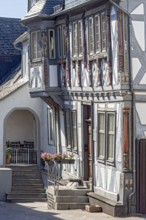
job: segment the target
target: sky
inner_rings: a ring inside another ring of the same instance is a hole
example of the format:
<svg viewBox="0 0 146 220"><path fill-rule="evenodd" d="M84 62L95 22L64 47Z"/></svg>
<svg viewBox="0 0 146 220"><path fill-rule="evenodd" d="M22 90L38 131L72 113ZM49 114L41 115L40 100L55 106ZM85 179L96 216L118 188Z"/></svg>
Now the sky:
<svg viewBox="0 0 146 220"><path fill-rule="evenodd" d="M27 12L27 0L0 0L0 17L6 17L17 18L21 18L25 16Z"/></svg>

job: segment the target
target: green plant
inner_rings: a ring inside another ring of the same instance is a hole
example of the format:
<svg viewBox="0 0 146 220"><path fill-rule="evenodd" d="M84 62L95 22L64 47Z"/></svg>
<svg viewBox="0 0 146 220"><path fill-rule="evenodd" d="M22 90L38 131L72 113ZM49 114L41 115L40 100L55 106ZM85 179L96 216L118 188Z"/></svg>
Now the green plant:
<svg viewBox="0 0 146 220"><path fill-rule="evenodd" d="M6 147L6 158L10 158L11 156L11 147Z"/></svg>

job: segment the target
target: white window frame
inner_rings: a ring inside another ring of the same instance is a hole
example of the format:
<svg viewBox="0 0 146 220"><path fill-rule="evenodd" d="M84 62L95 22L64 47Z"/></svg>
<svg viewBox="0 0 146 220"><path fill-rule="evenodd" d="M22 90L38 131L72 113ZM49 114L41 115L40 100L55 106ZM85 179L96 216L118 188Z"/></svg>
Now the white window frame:
<svg viewBox="0 0 146 220"><path fill-rule="evenodd" d="M40 42L41 38L40 35L40 31L35 31L31 33L31 57L32 61L37 61L41 59L41 51Z"/></svg>
<svg viewBox="0 0 146 220"><path fill-rule="evenodd" d="M49 58L52 59L56 59L56 52L55 37L55 30L54 29L50 29L48 30L48 34L49 38L48 36L49 42ZM51 31L53 34L52 38L51 36ZM53 42L52 40L53 38ZM53 55L52 53L53 51Z"/></svg>
<svg viewBox="0 0 146 220"><path fill-rule="evenodd" d="M97 113L98 119L97 136L97 156L99 161L103 163L114 165L115 161L115 149L116 127L116 115L115 111L98 111ZM109 130L109 125L108 123L109 115L113 115L114 117L114 121L113 123L114 127L112 131ZM104 129L101 130L99 125L100 119L99 121L100 114L103 114L104 116L104 120L103 125L104 123ZM109 150L109 136L112 136L113 138L113 144ZM104 134L104 141L100 147L100 134ZM112 156L110 155L110 151L112 148ZM103 149L100 148L103 147ZM100 153L101 151L102 153L102 154Z"/></svg>
<svg viewBox="0 0 146 220"><path fill-rule="evenodd" d="M107 126L106 124L107 128L107 156L106 160L109 162L114 163L115 151L115 123L116 119L115 114L114 112L107 112L106 118L107 116L107 122L106 120ZM110 115L114 116L113 118L113 122L112 122L114 127L113 128L111 131L109 127L110 126L109 117ZM113 138L113 144L111 147L110 145L109 136ZM112 149L112 156L110 156L111 153L110 152Z"/></svg>
<svg viewBox="0 0 146 220"><path fill-rule="evenodd" d="M105 112L98 112L98 158L101 160L105 160L105 134L106 136L105 131L105 119L106 117ZM104 116L104 122L102 123L103 127L103 129L101 129L99 124L100 120L99 117L100 119L100 115ZM100 146L100 136L103 135L104 137L104 142L102 142L102 146ZM103 149L100 148L104 147L103 148Z"/></svg>

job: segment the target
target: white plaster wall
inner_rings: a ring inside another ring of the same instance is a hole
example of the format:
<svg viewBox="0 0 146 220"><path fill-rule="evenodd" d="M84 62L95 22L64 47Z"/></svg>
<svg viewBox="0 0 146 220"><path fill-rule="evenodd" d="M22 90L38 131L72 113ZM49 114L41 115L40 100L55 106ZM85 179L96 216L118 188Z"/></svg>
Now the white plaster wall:
<svg viewBox="0 0 146 220"><path fill-rule="evenodd" d="M0 168L0 201L5 201L6 199L6 193L10 193L12 186L12 169L6 168Z"/></svg>
<svg viewBox="0 0 146 220"><path fill-rule="evenodd" d="M95 177L94 181L95 191L101 195L104 196L107 192L107 195L112 194L113 201L114 199L115 201L118 197L119 190L120 186L120 176L122 169L122 162L123 164L122 157L122 136L123 136L121 131L123 130L122 127L122 113L123 103L116 103L106 104L102 103L104 104L94 104L94 128L96 133L97 131L97 123L98 125L97 118L97 110L108 110L109 108L109 111L114 110L116 113L116 141L115 146L116 144L115 155L115 166L111 166L107 164L103 164L98 161L97 158L97 141L94 142L94 146L95 166L95 171L94 175ZM97 140L97 137L94 139Z"/></svg>
<svg viewBox="0 0 146 220"><path fill-rule="evenodd" d="M50 79L49 77L50 81L50 87L57 87L58 85L58 81L57 70L57 66L55 65L51 65L49 66L50 70L49 73Z"/></svg>
<svg viewBox="0 0 146 220"><path fill-rule="evenodd" d="M132 24L134 31L135 36L139 45L144 52L145 50L145 29L144 24L145 26L144 21L132 21Z"/></svg>
<svg viewBox="0 0 146 220"><path fill-rule="evenodd" d="M136 123L136 138L140 139L142 138L146 138L146 117L145 113L146 107L146 103L139 103L137 102L135 106L136 108L135 107L136 113L135 111Z"/></svg>
<svg viewBox="0 0 146 220"><path fill-rule="evenodd" d="M45 134L44 136L43 129L45 122L46 124L46 120L44 121L42 117L43 113L43 107L44 103L43 102L40 98L36 98L32 99L30 96L29 91L28 84L25 84L25 85L21 87L2 100L0 100L0 110L1 108L0 115L0 122L1 120L0 127L0 153L1 151L0 158L0 165L4 165L3 164L5 160L4 158L5 156L4 148L6 139L5 132L6 126L5 128L4 119L12 112L17 109L23 110L26 109L32 111L38 118L38 125L39 129L37 133L36 134L37 139L37 143L36 143L39 150L44 147L44 140L47 138Z"/></svg>
<svg viewBox="0 0 146 220"><path fill-rule="evenodd" d="M32 113L26 110L17 110L13 112L12 113L9 117L7 121L6 128L6 141L20 141L22 144L23 142L24 141L34 141L35 143L35 132L34 134L35 128L35 119Z"/></svg>

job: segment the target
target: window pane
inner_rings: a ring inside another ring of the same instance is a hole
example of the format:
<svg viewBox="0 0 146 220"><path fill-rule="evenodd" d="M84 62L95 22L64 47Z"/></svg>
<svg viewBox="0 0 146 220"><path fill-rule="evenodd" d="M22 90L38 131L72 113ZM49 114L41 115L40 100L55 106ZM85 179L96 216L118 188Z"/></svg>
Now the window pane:
<svg viewBox="0 0 146 220"><path fill-rule="evenodd" d="M77 144L77 112L76 111L72 111L72 126L73 140L73 149L76 150L78 149Z"/></svg>
<svg viewBox="0 0 146 220"><path fill-rule="evenodd" d="M100 159L104 159L105 157L105 114L103 113L98 113L98 156Z"/></svg>
<svg viewBox="0 0 146 220"><path fill-rule="evenodd" d="M114 160L114 156L115 140L115 114L112 114L108 113L107 116L107 158L108 160L113 162Z"/></svg>
<svg viewBox="0 0 146 220"><path fill-rule="evenodd" d="M61 49L62 49L61 46L62 39L61 32L61 27L59 27L58 30L58 55L60 59L61 57L62 52Z"/></svg>
<svg viewBox="0 0 146 220"><path fill-rule="evenodd" d="M71 131L70 122L70 111L68 110L66 111L65 112L65 117L66 131L66 140L67 148L71 148L71 140L70 129Z"/></svg>
<svg viewBox="0 0 146 220"><path fill-rule="evenodd" d="M48 143L52 145L54 144L54 123L53 110L50 108L48 108Z"/></svg>
<svg viewBox="0 0 146 220"><path fill-rule="evenodd" d="M101 50L101 45L100 30L100 16L96 16L95 19L95 40L96 52L97 52Z"/></svg>
<svg viewBox="0 0 146 220"><path fill-rule="evenodd" d="M101 16L101 29L102 33L101 37L102 43L102 50L106 50L106 18L105 13L102 13Z"/></svg>
<svg viewBox="0 0 146 220"><path fill-rule="evenodd" d="M49 50L50 58L54 59L55 57L55 35L54 30L49 30Z"/></svg>
<svg viewBox="0 0 146 220"><path fill-rule="evenodd" d="M72 47L73 51L73 56L77 56L77 23L73 23L73 34L72 45L73 49Z"/></svg>
<svg viewBox="0 0 146 220"><path fill-rule="evenodd" d="M78 38L79 44L79 55L82 55L83 53L83 42L82 31L83 33L82 27L82 23L80 20L78 24L78 28L79 40Z"/></svg>
<svg viewBox="0 0 146 220"><path fill-rule="evenodd" d="M67 38L66 33L67 35L66 27L67 26L63 25L62 30L63 34L62 35L63 49L63 58L67 57L66 56L66 36Z"/></svg>
<svg viewBox="0 0 146 220"><path fill-rule="evenodd" d="M40 33L38 30L37 32L33 32L31 35L31 56L32 60L39 59L41 58L41 54L40 39Z"/></svg>
<svg viewBox="0 0 146 220"><path fill-rule="evenodd" d="M94 37L93 22L93 18L89 18L88 30L89 44L89 51L90 55L92 53L94 53Z"/></svg>

